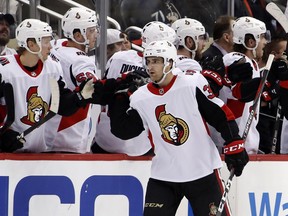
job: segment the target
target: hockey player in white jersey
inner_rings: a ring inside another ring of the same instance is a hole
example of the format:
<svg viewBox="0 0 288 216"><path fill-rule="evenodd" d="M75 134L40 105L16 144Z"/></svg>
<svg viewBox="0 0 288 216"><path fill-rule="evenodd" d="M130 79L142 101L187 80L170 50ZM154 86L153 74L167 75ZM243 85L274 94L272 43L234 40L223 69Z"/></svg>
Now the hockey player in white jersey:
<svg viewBox="0 0 288 216"><path fill-rule="evenodd" d="M22 132L38 122L47 114L51 97L49 78L55 78L58 82L60 94L59 114L67 116L73 114L80 108L87 104L94 90L91 82L87 82L77 91L73 92L66 88L64 88L65 84L62 79L62 70L60 64L54 59L49 56L51 48L52 29L47 23L34 19L25 19L16 29L16 37L19 47L19 55L8 55L0 58L0 73L2 77L0 88L0 92L3 92L3 83L11 83L13 87L14 93L15 119L10 128L5 133L1 135L2 142L1 151L5 151L12 152L18 149L21 152L41 152L46 151L46 143L44 137L45 127L47 123L36 129L25 137L26 141L24 145L20 143L17 137ZM0 104L6 104L2 94Z"/></svg>
<svg viewBox="0 0 288 216"><path fill-rule="evenodd" d="M121 153L125 153L132 156L143 155L151 149L151 145L147 135L142 132L140 135L129 140L122 140L114 136L110 131L110 119L107 112L107 110L105 107L100 114L96 129L95 143L93 144L92 151L96 153L98 152L103 153L102 150L108 152ZM121 77L121 74L137 71L136 73L140 76L142 76L143 80L149 80L146 70L143 65L142 53L136 51L131 49L126 51L120 51L114 54L110 59L107 65L105 78L109 79L112 78L117 79L115 78ZM177 40L177 37L175 32L172 28L165 24L157 21L153 21L146 24L143 28L141 33L142 41L142 47L144 48L151 42L165 39L175 44Z"/></svg>
<svg viewBox="0 0 288 216"><path fill-rule="evenodd" d="M175 47L168 41L157 41L149 44L144 52L145 65L152 81L136 90L130 97L122 94L116 94L114 99L109 105L109 110L111 121L111 132L122 139L130 139L145 131L150 138L154 145L155 155L152 160L151 175L147 186L144 209L144 216L156 216L160 215L171 216L175 214L180 202L184 196L188 199L192 207L194 215L207 215L221 199L221 187L218 170L222 165L218 151L207 132L203 119L216 128L221 134L225 141L225 160L230 171L234 167L236 176L240 176L244 167L249 160L242 140L238 133L238 128L232 113L226 105L213 94L206 79L200 74L189 76L174 75L173 70L177 52ZM222 215L230 215L229 209L226 204ZM155 203L162 207L155 209Z"/></svg>
<svg viewBox="0 0 288 216"><path fill-rule="evenodd" d="M240 134L243 134L248 118L250 111L250 107L252 106L260 81L260 71L256 59L260 59L263 54L263 50L267 42L269 42L269 31L266 31L265 23L252 17L241 17L236 20L232 28L234 36L233 38L234 42L234 51L223 56L224 63L227 68L227 73L228 77L232 83L232 89L224 88L225 92L220 92L219 97L225 101L234 114L240 130ZM254 117L245 143L245 147L249 155L258 153L259 143L259 133L256 128L259 114L259 104L258 104L255 117Z"/></svg>
<svg viewBox="0 0 288 216"><path fill-rule="evenodd" d="M61 65L63 70L63 76L68 88L73 91L89 78L96 80L96 66L92 59L87 56L87 52L91 49L95 47L96 39L98 32L97 26L98 22L95 12L87 9L72 7L64 15L62 19L62 28L64 35L68 40L63 42L62 44L55 49L51 50L51 55L56 57ZM83 109L79 109L76 113L69 117L57 116L50 121L46 130L46 138L48 147L48 151L58 152L62 152L85 153L90 148L90 144L88 144L88 137L91 123L90 121L91 105L87 104Z"/></svg>
<svg viewBox="0 0 288 216"><path fill-rule="evenodd" d="M178 37L178 47L177 54L178 54L176 62L176 67L180 69L187 74L199 73L203 70L200 65L196 60L201 60L201 53L204 47L206 42L209 38L202 23L194 19L188 18L183 18L175 21L171 26L175 31Z"/></svg>

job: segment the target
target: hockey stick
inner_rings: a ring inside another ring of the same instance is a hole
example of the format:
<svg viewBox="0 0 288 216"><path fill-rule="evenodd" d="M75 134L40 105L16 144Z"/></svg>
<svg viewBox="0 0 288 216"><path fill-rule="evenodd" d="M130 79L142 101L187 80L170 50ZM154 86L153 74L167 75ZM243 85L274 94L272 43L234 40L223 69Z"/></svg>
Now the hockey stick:
<svg viewBox="0 0 288 216"><path fill-rule="evenodd" d="M54 78L49 78L50 85L51 91L51 103L50 108L48 114L46 114L44 118L34 124L23 132L17 137L19 139L17 140L22 139L27 135L40 126L49 120L57 114L59 107L60 95L58 83Z"/></svg>
<svg viewBox="0 0 288 216"><path fill-rule="evenodd" d="M274 127L274 132L273 137L271 150L271 154L275 154L277 141L278 139L278 135L280 124L281 119L282 109L280 102L278 100L277 110L275 122Z"/></svg>
<svg viewBox="0 0 288 216"><path fill-rule="evenodd" d="M221 200L219 206L217 210L216 216L221 216L222 212L223 212L224 206L226 202L226 200L232 184L232 180L234 176L234 169L232 168L228 179L226 184L225 185L224 193L223 194L221 198Z"/></svg>
<svg viewBox="0 0 288 216"><path fill-rule="evenodd" d="M271 67L272 63L274 59L274 55L270 54L268 58L267 63L263 72L263 76L258 87L255 98L254 99L248 119L243 133L242 138L244 141L244 143L246 139L251 126L252 121L254 117L258 103L261 97L262 92L265 84L265 82L268 76L269 71ZM225 186L225 190L222 196L219 206L217 210L216 216L221 216L222 214L223 209L231 187L233 176L234 178L234 169L232 168L230 172L230 173L229 177Z"/></svg>
<svg viewBox="0 0 288 216"><path fill-rule="evenodd" d="M282 11L274 2L270 2L270 3L266 5L266 10L270 15L274 17L283 28L286 33L288 33L288 19Z"/></svg>
<svg viewBox="0 0 288 216"><path fill-rule="evenodd" d="M14 100L14 96L13 87L11 83L5 83L3 86L3 92L5 100L6 105L7 115L6 120L3 126L3 127L0 128L0 135L2 134L11 126L15 119L15 111Z"/></svg>
<svg viewBox="0 0 288 216"><path fill-rule="evenodd" d="M256 95L254 99L248 119L246 123L245 128L243 132L242 138L245 142L246 139L251 126L252 121L255 115L256 109L259 101L261 97L262 92L265 85L265 82L267 79L269 72L270 69L274 59L274 55L270 54L267 61L265 68L263 71L263 75L257 90Z"/></svg>

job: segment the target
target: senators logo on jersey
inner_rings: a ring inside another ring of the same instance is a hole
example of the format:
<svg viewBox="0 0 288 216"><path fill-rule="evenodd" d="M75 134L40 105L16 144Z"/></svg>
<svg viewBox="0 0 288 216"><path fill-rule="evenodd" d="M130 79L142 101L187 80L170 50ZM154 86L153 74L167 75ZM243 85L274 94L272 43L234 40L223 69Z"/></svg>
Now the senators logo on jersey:
<svg viewBox="0 0 288 216"><path fill-rule="evenodd" d="M38 94L37 86L32 86L34 87L30 87L26 94L27 108L27 115L22 117L21 120L21 122L28 125L32 125L41 120L45 115L48 110L48 105Z"/></svg>
<svg viewBox="0 0 288 216"><path fill-rule="evenodd" d="M178 146L183 144L187 141L189 134L189 128L187 124L184 120L175 117L171 114L167 114L165 109L165 105L161 105L155 108L155 114L160 127L162 134L162 139L167 142L174 145Z"/></svg>

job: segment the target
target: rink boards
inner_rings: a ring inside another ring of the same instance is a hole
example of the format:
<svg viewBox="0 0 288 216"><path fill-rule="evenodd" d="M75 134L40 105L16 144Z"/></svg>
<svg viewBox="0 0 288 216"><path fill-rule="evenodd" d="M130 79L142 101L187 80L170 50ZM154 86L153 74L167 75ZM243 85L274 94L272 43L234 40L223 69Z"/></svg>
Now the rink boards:
<svg viewBox="0 0 288 216"><path fill-rule="evenodd" d="M113 216L141 216L146 186L150 173L151 157L130 157L121 154L105 155L97 155L87 154L83 155L61 154L0 154L0 216L52 216ZM274 156L265 155L261 156L250 156L250 161L241 177L234 178L229 196L231 208L234 216L265 216L288 215L288 156ZM186 200L183 200L177 212L177 216L192 216L193 214ZM229 174L224 163L222 171L222 176L225 181Z"/></svg>

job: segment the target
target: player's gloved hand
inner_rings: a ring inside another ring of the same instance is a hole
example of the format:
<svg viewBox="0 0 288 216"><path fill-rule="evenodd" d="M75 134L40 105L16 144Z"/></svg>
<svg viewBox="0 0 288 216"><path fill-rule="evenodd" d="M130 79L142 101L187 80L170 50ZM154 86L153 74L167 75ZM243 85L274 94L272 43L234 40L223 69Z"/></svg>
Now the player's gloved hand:
<svg viewBox="0 0 288 216"><path fill-rule="evenodd" d="M77 104L81 107L85 107L90 101L87 99L91 99L94 92L94 88L93 79L88 79L84 81L75 89L75 92L77 96L78 99Z"/></svg>
<svg viewBox="0 0 288 216"><path fill-rule="evenodd" d="M274 74L278 80L285 81L283 80L288 80L288 72L287 63L285 61L281 60L277 60L273 62L270 69L270 73Z"/></svg>
<svg viewBox="0 0 288 216"><path fill-rule="evenodd" d="M116 91L118 84L116 80L114 79L105 79L103 80L97 80L94 84L94 91L92 95L92 100L91 102L95 104L106 105L113 99L114 94Z"/></svg>
<svg viewBox="0 0 288 216"><path fill-rule="evenodd" d="M128 85L133 82L137 83L139 87L149 82L150 79L149 76L146 71L138 70L133 70L135 71L128 72L121 74L121 77L116 80L122 85L128 84Z"/></svg>
<svg viewBox="0 0 288 216"><path fill-rule="evenodd" d="M237 61L236 61L226 68L227 75L229 79L232 83L236 83L244 81L246 81L252 78L253 70L253 69L250 64L250 63L247 62L243 63L245 59L242 58Z"/></svg>
<svg viewBox="0 0 288 216"><path fill-rule="evenodd" d="M23 145L26 141L24 138L18 139L19 133L13 130L9 129L5 131L0 138L0 150L3 152L13 152L23 147Z"/></svg>
<svg viewBox="0 0 288 216"><path fill-rule="evenodd" d="M215 95L218 96L219 94L220 89L223 87L223 79L225 75L225 68L222 57L220 56L217 56L213 57L207 57L203 59L200 63L202 67L202 75L207 79L212 90Z"/></svg>
<svg viewBox="0 0 288 216"><path fill-rule="evenodd" d="M202 74L207 80L214 94L217 96L219 95L219 92L223 86L223 84L221 76L216 72L208 70L202 70Z"/></svg>
<svg viewBox="0 0 288 216"><path fill-rule="evenodd" d="M227 165L227 167L229 171L233 168L234 168L235 174L236 176L240 176L246 164L248 163L249 159L249 158L244 146L244 141L241 139L237 139L227 143L227 141L224 145L224 149L223 149L225 156L225 161Z"/></svg>
<svg viewBox="0 0 288 216"><path fill-rule="evenodd" d="M278 83L275 83L272 87L271 84L267 81L265 84L261 97L263 101L268 102L269 102L278 97L279 95L279 91L280 87Z"/></svg>

